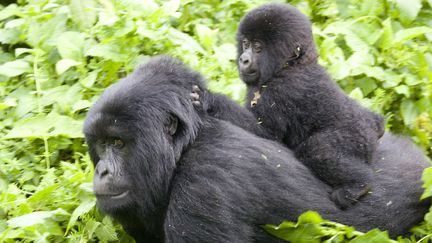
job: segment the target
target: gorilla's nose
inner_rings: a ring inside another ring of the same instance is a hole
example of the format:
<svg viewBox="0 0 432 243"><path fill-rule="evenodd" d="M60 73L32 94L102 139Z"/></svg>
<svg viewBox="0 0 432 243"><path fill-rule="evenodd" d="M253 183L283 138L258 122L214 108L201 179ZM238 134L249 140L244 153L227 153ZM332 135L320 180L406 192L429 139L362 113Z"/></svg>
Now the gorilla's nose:
<svg viewBox="0 0 432 243"><path fill-rule="evenodd" d="M239 67L244 70L245 69L246 69L250 68L251 64L251 56L250 54L245 52L245 53L242 54L239 59Z"/></svg>
<svg viewBox="0 0 432 243"><path fill-rule="evenodd" d="M96 166L95 171L95 176L101 179L111 174L111 173L110 169L104 161L100 161Z"/></svg>

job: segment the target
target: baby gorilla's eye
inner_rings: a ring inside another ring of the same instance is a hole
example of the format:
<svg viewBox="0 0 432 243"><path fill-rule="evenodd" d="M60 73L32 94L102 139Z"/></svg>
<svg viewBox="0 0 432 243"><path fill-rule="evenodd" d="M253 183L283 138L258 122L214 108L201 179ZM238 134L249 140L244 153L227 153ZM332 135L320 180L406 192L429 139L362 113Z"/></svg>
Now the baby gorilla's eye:
<svg viewBox="0 0 432 243"><path fill-rule="evenodd" d="M261 43L257 42L254 42L253 45L253 47L256 53L257 51L257 53L261 52L262 48Z"/></svg>
<svg viewBox="0 0 432 243"><path fill-rule="evenodd" d="M124 141L118 138L114 138L113 140L112 138L111 144L113 147L118 148L123 148L124 146Z"/></svg>
<svg viewBox="0 0 432 243"><path fill-rule="evenodd" d="M244 39L243 42L243 49L248 49L250 45L250 42L246 39Z"/></svg>

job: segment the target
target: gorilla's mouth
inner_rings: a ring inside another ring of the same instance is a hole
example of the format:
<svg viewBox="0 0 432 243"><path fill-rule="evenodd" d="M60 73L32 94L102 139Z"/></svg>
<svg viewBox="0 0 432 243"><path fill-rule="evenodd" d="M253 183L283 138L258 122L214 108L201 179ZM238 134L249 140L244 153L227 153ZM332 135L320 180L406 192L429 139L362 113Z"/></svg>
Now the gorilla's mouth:
<svg viewBox="0 0 432 243"><path fill-rule="evenodd" d="M253 77L257 76L257 71L253 71L253 70L251 71L242 71L241 74L242 76L249 77Z"/></svg>
<svg viewBox="0 0 432 243"><path fill-rule="evenodd" d="M113 200L121 199L125 198L129 193L129 190L126 190L126 191L118 193L110 194L96 194L95 193L96 197L100 198L109 199L115 199Z"/></svg>

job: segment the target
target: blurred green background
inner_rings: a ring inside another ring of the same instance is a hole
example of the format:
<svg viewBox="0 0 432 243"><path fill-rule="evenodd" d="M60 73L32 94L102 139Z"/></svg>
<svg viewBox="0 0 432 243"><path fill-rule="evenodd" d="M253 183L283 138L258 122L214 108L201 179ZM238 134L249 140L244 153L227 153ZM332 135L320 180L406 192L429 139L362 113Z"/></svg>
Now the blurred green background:
<svg viewBox="0 0 432 243"><path fill-rule="evenodd" d="M81 130L86 111L106 87L132 71L137 65L158 54L168 54L179 58L206 76L211 90L223 93L241 103L246 89L239 78L235 63L235 34L240 18L250 9L268 1L255 0L251 1L174 0L170 1L140 0L18 0L17 4L5 4L12 1L0 1L0 52L0 242L83 242L132 241L118 225L97 212L91 186L93 167L89 158ZM320 62L347 93L367 107L385 116L387 121L386 129L398 133L408 135L431 156L432 114L432 0L300 0L290 2L311 18L315 38L320 54ZM374 231L365 235L350 228L317 220L318 215L307 214L303 221L314 226L320 232L314 239L326 233L324 240L333 237L331 242L344 242L354 238L362 242L371 242L366 236L378 237L380 243L387 240L385 233ZM415 228L410 239L400 239L401 242L429 242L432 235L432 214L427 214L423 223ZM426 171L424 176L426 196L432 195L432 172ZM318 232L305 230L298 235L297 241L311 242L309 235ZM301 224L293 227L302 228Z"/></svg>

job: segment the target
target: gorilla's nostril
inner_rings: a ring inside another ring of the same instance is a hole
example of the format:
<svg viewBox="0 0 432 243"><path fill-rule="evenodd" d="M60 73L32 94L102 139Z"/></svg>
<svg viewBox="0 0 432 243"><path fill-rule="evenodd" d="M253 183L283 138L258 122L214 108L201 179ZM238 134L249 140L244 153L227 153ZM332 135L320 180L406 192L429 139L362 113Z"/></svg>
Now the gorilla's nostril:
<svg viewBox="0 0 432 243"><path fill-rule="evenodd" d="M95 174L99 176L101 178L109 174L109 170L107 166L103 162L99 162L95 169Z"/></svg>

